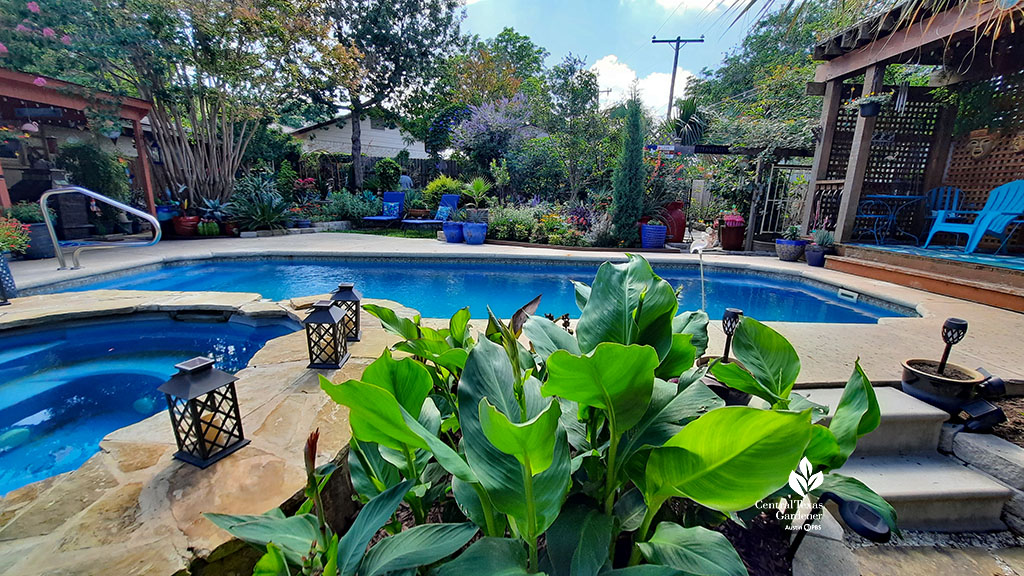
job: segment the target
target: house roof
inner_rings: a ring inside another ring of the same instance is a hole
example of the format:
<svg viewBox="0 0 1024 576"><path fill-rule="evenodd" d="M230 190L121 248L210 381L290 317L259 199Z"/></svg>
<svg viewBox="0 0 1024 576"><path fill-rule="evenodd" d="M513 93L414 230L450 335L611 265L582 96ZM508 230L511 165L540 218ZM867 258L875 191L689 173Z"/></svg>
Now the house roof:
<svg viewBox="0 0 1024 576"><path fill-rule="evenodd" d="M107 101L118 105L120 116L125 119L138 121L147 116L152 107L150 102L134 98L121 96L106 92L92 90L86 87L57 79L28 74L9 69L0 68L0 96L72 110L84 110L97 99ZM90 94L88 99L83 94ZM37 83L41 78L43 82Z"/></svg>
<svg viewBox="0 0 1024 576"><path fill-rule="evenodd" d="M347 120L351 115L350 113L346 113L321 122L295 129L286 132L293 135L298 135L321 128L328 127L344 120Z"/></svg>

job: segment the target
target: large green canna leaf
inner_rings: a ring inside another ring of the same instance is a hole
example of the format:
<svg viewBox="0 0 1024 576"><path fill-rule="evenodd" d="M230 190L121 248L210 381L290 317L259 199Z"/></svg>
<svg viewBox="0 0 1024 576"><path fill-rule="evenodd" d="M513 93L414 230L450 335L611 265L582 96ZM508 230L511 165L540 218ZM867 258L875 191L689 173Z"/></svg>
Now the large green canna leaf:
<svg viewBox="0 0 1024 576"><path fill-rule="evenodd" d="M707 314L703 311L698 310L681 313L674 318L672 324L672 332L675 334L688 334L692 337L690 342L696 349L696 355L699 357L705 354L708 343L708 329L709 319Z"/></svg>
<svg viewBox="0 0 1024 576"><path fill-rule="evenodd" d="M772 405L784 400L769 390L750 373L735 362L723 363L720 359L716 359L710 366L709 371L718 381L734 389L760 398Z"/></svg>
<svg viewBox="0 0 1024 576"><path fill-rule="evenodd" d="M366 553L360 565L359 572L360 576L378 576L434 563L456 552L472 539L479 530L473 523L446 524L425 524L408 529L380 541Z"/></svg>
<svg viewBox="0 0 1024 576"><path fill-rule="evenodd" d="M824 480L821 486L812 492L816 497L825 492L830 492L848 500L861 502L870 507L880 514L893 533L899 537L900 533L897 524L897 513L888 502L859 480L849 477L832 473L824 475Z"/></svg>
<svg viewBox="0 0 1024 576"><path fill-rule="evenodd" d="M469 307L464 307L455 313L451 318L449 322L449 335L452 344L456 347L471 347L472 343L469 327L469 321L471 316Z"/></svg>
<svg viewBox="0 0 1024 576"><path fill-rule="evenodd" d="M444 368L450 372L457 373L463 369L467 356L467 351L461 348L454 348L445 340L415 339L401 342L395 345L395 350L402 351L436 364Z"/></svg>
<svg viewBox="0 0 1024 576"><path fill-rule="evenodd" d="M402 408L391 391L372 384L352 379L337 386L322 376L320 378L321 388L338 403L348 407L350 411L349 418L353 436L362 442L372 442L395 449L402 449L404 445L419 448L427 448L426 442L410 430L403 417ZM419 413L419 406L415 412Z"/></svg>
<svg viewBox="0 0 1024 576"><path fill-rule="evenodd" d="M387 490L369 501L359 512L355 520L338 543L337 565L340 576L351 576L356 573L362 560L368 544L380 528L389 520L413 485L412 480L407 480L394 487Z"/></svg>
<svg viewBox="0 0 1024 576"><path fill-rule="evenodd" d="M266 544L266 552L260 559L253 568L253 576L291 576L286 558L282 550L275 543L271 542Z"/></svg>
<svg viewBox="0 0 1024 576"><path fill-rule="evenodd" d="M579 344L574 336L569 334L555 323L545 318L537 316L531 316L527 321L524 327L524 332L530 341L542 360L546 360L552 353L558 350L565 350L576 355L580 354Z"/></svg>
<svg viewBox="0 0 1024 576"><path fill-rule="evenodd" d="M830 468L840 468L856 448L858 439L877 428L880 423L880 409L873 388L857 360L855 364L854 370L844 389L842 396L828 428L834 435L839 447L839 457L831 463Z"/></svg>
<svg viewBox="0 0 1024 576"><path fill-rule="evenodd" d="M752 318L746 316L740 321L733 338L733 351L736 358L747 368L762 387L784 402L787 400L799 374L801 366L799 358L794 348L781 334Z"/></svg>
<svg viewBox="0 0 1024 576"><path fill-rule="evenodd" d="M546 556L541 563L542 569L552 576L596 576L608 560L614 522L614 519L586 506L567 506L546 534Z"/></svg>
<svg viewBox="0 0 1024 576"><path fill-rule="evenodd" d="M405 339L415 339L420 337L419 325L420 315L415 316L411 319L403 317L399 317L393 310L385 307L371 304L366 304L362 306L368 313L380 319L381 323L385 330L393 334L400 336Z"/></svg>
<svg viewBox="0 0 1024 576"><path fill-rule="evenodd" d="M574 287L575 301L580 311L582 312L586 306L590 297L591 291L591 287L585 283L573 280L570 280Z"/></svg>
<svg viewBox="0 0 1024 576"><path fill-rule="evenodd" d="M464 552L455 559L431 571L431 576L525 576L529 574L527 567L527 554L522 542L516 539L496 538L487 537L475 542Z"/></svg>
<svg viewBox="0 0 1024 576"><path fill-rule="evenodd" d="M420 408L432 389L432 381L428 370L421 364L411 358L396 360L392 357L391 352L385 349L381 356L364 369L360 381L375 385L389 391L406 410L415 417L419 416Z"/></svg>
<svg viewBox="0 0 1024 576"><path fill-rule="evenodd" d="M673 496L686 497L712 509L728 512L746 509L784 485L803 455L811 434L810 411L800 413L767 411L744 407L726 407L711 411L692 422L660 448L651 451L642 483L645 499L652 510L657 510L666 499Z"/></svg>
<svg viewBox="0 0 1024 576"><path fill-rule="evenodd" d="M628 255L629 261L622 264L603 263L599 268L586 305L583 309L577 327L577 336L582 352L589 353L604 341L624 344L647 344L655 348L660 359L668 354L672 344L672 321L679 304L670 284L656 275L646 260L636 255Z"/></svg>
<svg viewBox="0 0 1024 576"><path fill-rule="evenodd" d="M655 380L652 396L649 407L639 422L623 436L619 452L623 460L627 460L638 451L646 447L657 447L661 446L679 432L685 425L712 410L725 406L725 402L703 383L698 381L693 383L681 392L677 393L675 385L661 380Z"/></svg>
<svg viewBox="0 0 1024 576"><path fill-rule="evenodd" d="M840 460L840 447L833 433L827 428L819 424L813 424L811 438L804 454L812 464L824 466L831 469L833 464Z"/></svg>
<svg viewBox="0 0 1024 576"><path fill-rule="evenodd" d="M369 499L390 487L398 484L401 480L401 475L398 469L381 456L378 445L374 443L362 443L353 437L349 444L348 460L352 484L357 493Z"/></svg>
<svg viewBox="0 0 1024 576"><path fill-rule="evenodd" d="M320 538L319 523L316 516L307 514L284 518L276 515L231 515L207 513L204 517L242 541L262 547L272 542L280 549L289 563L294 566L300 566L302 556L308 555L314 542Z"/></svg>
<svg viewBox="0 0 1024 576"><path fill-rule="evenodd" d="M601 576L690 576L680 571L667 566L659 565L640 565L601 572Z"/></svg>
<svg viewBox="0 0 1024 576"><path fill-rule="evenodd" d="M697 349L691 344L692 334L672 334L672 345L668 353L662 360L655 373L659 378L668 379L677 378L682 374L693 367L696 359Z"/></svg>
<svg viewBox="0 0 1024 576"><path fill-rule="evenodd" d="M557 351L550 356L547 363L548 377L541 390L545 395L566 398L584 406L594 407L608 412L610 421L620 434L635 425L644 414L650 401L654 383L654 371L658 364L658 358L654 349L648 346L628 345L606 342L598 345L590 356L575 356L565 351Z"/></svg>
<svg viewBox="0 0 1024 576"><path fill-rule="evenodd" d="M534 499L529 502L525 495L523 469L518 460L495 447L484 435L478 410L460 410L460 423L463 434L462 447L469 465L497 509L515 519L521 530L526 531L528 506L532 506L536 515L536 532L541 534L558 515L570 484L570 468L569 447L564 429L557 427L552 463L548 469L533 478ZM484 398L513 422L521 422L519 404L514 395L512 369L508 357L502 347L484 339L477 343L470 354L458 388L459 406L478 406ZM528 380L524 387L527 409L534 409L542 404L533 396L538 397L535 380ZM527 420L540 413L527 411Z"/></svg>
<svg viewBox="0 0 1024 576"><path fill-rule="evenodd" d="M551 465L560 414L558 401L548 400L548 407L535 417L523 423L513 423L485 399L479 404L479 417L484 434L493 445L506 454L514 456L531 476L544 472Z"/></svg>
<svg viewBox="0 0 1024 576"><path fill-rule="evenodd" d="M645 558L653 564L665 565L688 574L697 574L707 576L747 576L747 570L735 549L723 534L702 527L684 528L672 522L664 522L659 524L653 536L647 542L637 544Z"/></svg>

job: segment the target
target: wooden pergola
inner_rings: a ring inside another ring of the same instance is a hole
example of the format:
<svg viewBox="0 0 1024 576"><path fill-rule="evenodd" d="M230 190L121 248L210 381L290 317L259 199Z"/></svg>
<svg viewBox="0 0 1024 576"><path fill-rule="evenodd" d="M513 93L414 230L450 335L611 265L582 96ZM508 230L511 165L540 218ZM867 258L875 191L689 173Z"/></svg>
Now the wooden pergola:
<svg viewBox="0 0 1024 576"><path fill-rule="evenodd" d="M992 1L965 0L942 11L929 10L923 2L909 2L888 12L867 19L817 44L813 58L821 62L807 92L824 97L821 119L822 130L813 159L810 190L813 195L806 201L803 222L805 231L818 227L834 228L837 242L849 242L857 225L858 207L864 194L920 195L959 176L965 186L978 186L975 194L982 203L993 184L1024 177L1024 153L1018 159L1004 158L996 176L989 165L963 163L958 172L958 140L952 135L956 111L932 98L933 87L971 81L1016 78L1008 89L1024 95L1024 29L1021 25L1019 8L1011 14ZM940 65L946 74L928 87L886 86L883 81L887 66L894 64ZM898 111L890 102L878 116L864 117L843 105L855 97L892 90L906 96ZM1016 18L1016 27L1010 27L1008 18Z"/></svg>
<svg viewBox="0 0 1024 576"><path fill-rule="evenodd" d="M82 86L50 78L43 78L44 82L40 82L38 76L0 68L0 97L30 106L44 106L62 108L69 111L81 112L100 103L105 110L112 110L123 120L131 121L133 131L135 148L138 154L136 167L150 212L155 215L155 205L152 173L141 121L148 115L152 107L150 103L142 100L89 90ZM0 167L0 206L7 209L12 205L2 166Z"/></svg>

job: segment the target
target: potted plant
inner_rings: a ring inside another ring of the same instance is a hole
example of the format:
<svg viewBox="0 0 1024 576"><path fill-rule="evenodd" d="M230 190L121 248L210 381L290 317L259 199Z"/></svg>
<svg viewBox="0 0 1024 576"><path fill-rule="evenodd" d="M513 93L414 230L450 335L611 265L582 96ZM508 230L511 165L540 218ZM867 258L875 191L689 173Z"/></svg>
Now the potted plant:
<svg viewBox="0 0 1024 576"><path fill-rule="evenodd" d="M738 251L743 250L743 246L745 223L744 217L740 214L734 205L732 211L727 213L723 213L720 219L721 224L719 228L721 246L723 250L732 251Z"/></svg>
<svg viewBox="0 0 1024 576"><path fill-rule="evenodd" d="M204 198L203 205L200 209L202 220L216 225L216 232L212 233L212 227L207 226L207 233L200 232L200 235L211 236L216 236L221 234L223 228L223 233L228 234L226 221L232 207L231 202L222 202L218 199Z"/></svg>
<svg viewBox="0 0 1024 576"><path fill-rule="evenodd" d="M795 225L790 225L782 234L782 238L776 239L776 251L778 256L781 261L794 262L798 260L804 253L807 242L807 240L800 238L800 228Z"/></svg>
<svg viewBox="0 0 1024 576"><path fill-rule="evenodd" d="M846 106L849 109L859 109L861 117L870 117L877 116L880 112L883 105L892 99L892 93L887 92L880 94L872 93L849 101Z"/></svg>
<svg viewBox="0 0 1024 576"><path fill-rule="evenodd" d="M488 214L487 210L476 210L470 217L468 209L467 212L466 220L463 224L463 232L466 244L479 245L484 243L486 239L488 227Z"/></svg>
<svg viewBox="0 0 1024 576"><path fill-rule="evenodd" d="M467 207L467 211L469 220L476 223L488 221L489 217L488 211L486 207L489 202L488 194L492 186L484 177L477 177L465 185L463 195L466 199L465 203Z"/></svg>
<svg viewBox="0 0 1024 576"><path fill-rule="evenodd" d="M422 191L413 189L406 191L405 202L408 219L430 219L431 213L426 204Z"/></svg>
<svg viewBox="0 0 1024 576"><path fill-rule="evenodd" d="M443 223L442 228L447 243L461 243L465 241L464 230L465 210L458 210L452 215L451 219Z"/></svg>
<svg viewBox="0 0 1024 576"><path fill-rule="evenodd" d="M667 226L663 225L661 221L655 218L648 221L647 223L641 224L641 242L642 248L649 249L660 249L664 247L667 231Z"/></svg>
<svg viewBox="0 0 1024 576"><path fill-rule="evenodd" d="M825 230L816 230L813 234L813 242L805 247L805 255L808 265L815 267L824 267L826 254L835 254L834 241L834 237L832 233Z"/></svg>
<svg viewBox="0 0 1024 576"><path fill-rule="evenodd" d="M181 206L181 213L172 218L173 227L176 235L184 237L196 236L201 217L190 212L188 200L186 199Z"/></svg>
<svg viewBox="0 0 1024 576"><path fill-rule="evenodd" d="M29 246L29 235L28 226L12 218L0 217L0 282L3 282L3 291L6 298L12 298L17 297L17 290L8 265L8 255L13 252L23 253Z"/></svg>
<svg viewBox="0 0 1024 576"><path fill-rule="evenodd" d="M54 248L53 243L45 224L41 207L38 203L24 201L16 204L7 212L7 217L13 219L26 226L29 238L28 245L22 255L27 259L41 259L54 257ZM51 222L55 217L54 211L50 210Z"/></svg>
<svg viewBox="0 0 1024 576"><path fill-rule="evenodd" d="M949 318L943 323L942 334L946 346L940 360L916 358L907 359L902 364L901 388L903 392L955 415L959 412L966 402L974 399L980 385L988 378L979 371L947 361L952 346L962 340L967 331L967 322L957 318Z"/></svg>

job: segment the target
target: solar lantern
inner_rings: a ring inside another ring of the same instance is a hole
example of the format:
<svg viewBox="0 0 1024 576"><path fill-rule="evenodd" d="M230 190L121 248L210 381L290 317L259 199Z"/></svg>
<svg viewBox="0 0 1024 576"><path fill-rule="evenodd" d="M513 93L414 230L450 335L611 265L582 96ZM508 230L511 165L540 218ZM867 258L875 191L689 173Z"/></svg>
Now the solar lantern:
<svg viewBox="0 0 1024 576"><path fill-rule="evenodd" d="M338 369L349 359L345 326L346 313L331 300L321 300L313 304L312 310L303 321L306 331L310 363L307 367L315 369Z"/></svg>
<svg viewBox="0 0 1024 576"><path fill-rule="evenodd" d="M354 289L354 283L340 283L337 290L332 294L330 300L346 314L343 323L344 333L348 341L359 341L361 338L360 315L362 294Z"/></svg>
<svg viewBox="0 0 1024 576"><path fill-rule="evenodd" d="M729 363L729 355L733 336L743 316L743 311L736 308L727 308L723 314L722 323L723 330L726 335L726 339L722 362Z"/></svg>
<svg viewBox="0 0 1024 576"><path fill-rule="evenodd" d="M250 440L244 439L235 385L237 378L231 374L215 368L213 358L197 357L175 365L179 372L157 389L165 394L178 449L173 457L201 468L205 468L248 444Z"/></svg>
<svg viewBox="0 0 1024 576"><path fill-rule="evenodd" d="M942 337L946 345L939 364L938 369L939 375L944 375L945 369L952 346L958 343L965 337L968 327L967 321L957 318L948 318L944 323L942 329Z"/></svg>

